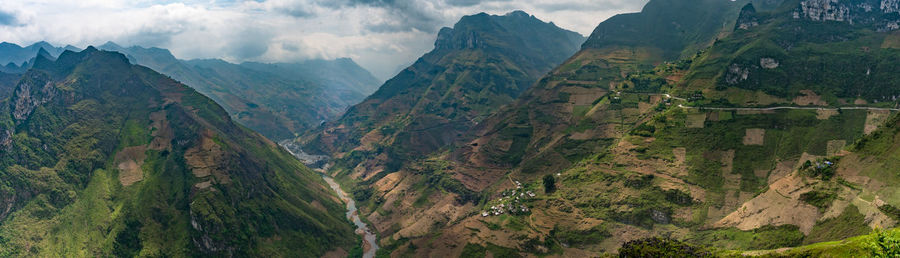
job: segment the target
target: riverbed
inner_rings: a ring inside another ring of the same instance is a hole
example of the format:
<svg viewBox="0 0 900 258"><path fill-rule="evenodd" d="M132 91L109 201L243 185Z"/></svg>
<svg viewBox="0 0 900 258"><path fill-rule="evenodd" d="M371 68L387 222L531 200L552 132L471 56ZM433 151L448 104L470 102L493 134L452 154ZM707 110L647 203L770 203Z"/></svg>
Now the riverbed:
<svg viewBox="0 0 900 258"><path fill-rule="evenodd" d="M356 232L363 235L364 245L364 251L363 258L373 258L379 247L376 240L376 236L359 217L355 203L355 201L351 198L342 190L340 186L333 178L323 175L323 178L337 194L339 198L345 202L347 207L347 218L351 220L357 227Z"/></svg>

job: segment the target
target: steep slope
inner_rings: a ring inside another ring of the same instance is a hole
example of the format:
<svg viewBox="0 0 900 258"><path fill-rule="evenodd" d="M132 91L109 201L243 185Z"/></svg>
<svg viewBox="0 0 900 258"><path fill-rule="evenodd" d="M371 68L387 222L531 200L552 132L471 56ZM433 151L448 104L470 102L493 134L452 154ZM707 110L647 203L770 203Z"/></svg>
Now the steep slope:
<svg viewBox="0 0 900 258"><path fill-rule="evenodd" d="M0 99L5 99L11 96L11 95L16 83L21 76L22 75L0 72Z"/></svg>
<svg viewBox="0 0 900 258"><path fill-rule="evenodd" d="M234 123L222 108L190 88L144 67L130 64L124 55L90 48L82 52L63 52L55 62L39 56L33 68L20 78L11 97L0 104L0 194L0 256L278 256L295 255L317 257L335 249L350 250L357 240L344 216L340 202L328 189L322 179L264 137Z"/></svg>
<svg viewBox="0 0 900 258"><path fill-rule="evenodd" d="M124 48L110 42L99 48L124 53L135 63L147 66L184 83L213 99L227 110L235 120L253 129L274 140L293 138L296 134L319 125L323 121L332 119L340 115L349 106L360 102L379 82L367 71L355 64L352 60L344 59L331 61L317 60L299 63L269 64L254 63L234 64L219 60L195 60L185 61L176 59L168 50L157 48L128 47Z"/></svg>
<svg viewBox="0 0 900 258"><path fill-rule="evenodd" d="M445 28L440 31L433 51L420 58L417 62L386 83L363 102L354 106L338 121L327 124L325 129L305 138L306 151L331 154L339 157L351 152L345 161L351 169L360 164L364 175L360 178L367 178L382 170L395 170L404 162L421 157L454 142L457 137L482 120L495 109L510 102L530 86L544 73L573 53L584 38L576 33L561 29L550 23L545 23L521 11L501 16L482 14L464 17L452 28Z"/></svg>
<svg viewBox="0 0 900 258"><path fill-rule="evenodd" d="M660 0L650 2L643 11L654 16L626 15L603 23L579 52L520 96L515 103L499 110L464 135L455 147L401 167L399 172L368 177L358 183L355 195L380 233L386 251L419 255L551 254L587 256L616 251L624 242L654 236L666 236L716 248L742 250L767 249L826 241L867 233L872 227L891 227L897 222L878 203L891 193L867 194L885 187L864 186L822 171L843 148L876 129L892 113L894 91L889 71L896 33L877 31L883 21L849 22L814 20L793 13L824 1L714 1L704 4ZM770 69L791 80L765 81L752 87L728 83L734 57L750 53L774 38L801 66L785 67L782 56L751 56L746 62L757 66L745 76L741 66L737 78L772 78L754 74L759 70ZM884 79L874 86L848 86L868 74ZM761 89L787 88L781 99ZM642 28L652 28L654 23L664 30L677 30L643 34ZM837 1L839 5L859 6L873 1ZM840 55L854 64L843 63L827 68ZM865 14L851 17L875 17L890 20L892 15ZM349 163L347 158L338 160L336 173ZM889 3L871 11L890 13ZM853 89L833 98L818 96ZM779 105L787 107L753 109L761 105ZM544 191L542 177L553 189Z"/></svg>
<svg viewBox="0 0 900 258"><path fill-rule="evenodd" d="M723 40L701 57L687 76L678 94L684 96L700 92L706 100L704 105L714 101L745 105L763 106L777 104L814 105L818 106L894 102L897 90L897 50L898 35L889 31L900 28L891 24L900 23L900 13L891 7L892 1L794 1L784 5L781 11L773 13L747 14L763 23L744 29L738 29L735 36Z"/></svg>
<svg viewBox="0 0 900 258"><path fill-rule="evenodd" d="M715 26L700 22L702 32L691 35L719 35L706 41L714 44L695 55L668 49L683 36L663 34L627 38L628 32L609 32L617 27L627 31L641 26L601 26L581 51L522 96L519 101L488 119L476 131L479 137L453 153L438 171L449 174L470 189L490 195L489 202L477 204L489 217L455 218L435 242L476 232L470 251L498 245L524 252L614 251L627 241L654 236L667 236L717 248L742 250L767 249L834 240L865 233L875 227L893 227L896 222L881 205L894 193L882 184L867 184L871 177L835 176L829 171L842 149L879 127L896 107L895 94L896 34L882 25L892 23L897 16L889 1L789 1L769 10L746 5L748 1L724 2L732 15L722 17L736 22L711 21ZM549 174L557 189L525 201L508 199L510 191L540 191L541 177ZM666 7L658 12L691 10L701 16L717 5L673 6L674 2L652 1L646 7ZM832 13L829 8L852 10L843 20L800 15L811 12ZM495 207L512 204L530 209L492 217ZM658 22L684 24L676 18ZM663 15L657 17L684 17L684 13ZM672 38L643 41L660 35ZM695 44L678 44L687 51ZM707 30L721 25L719 34ZM393 188L383 198L390 200Z"/></svg>

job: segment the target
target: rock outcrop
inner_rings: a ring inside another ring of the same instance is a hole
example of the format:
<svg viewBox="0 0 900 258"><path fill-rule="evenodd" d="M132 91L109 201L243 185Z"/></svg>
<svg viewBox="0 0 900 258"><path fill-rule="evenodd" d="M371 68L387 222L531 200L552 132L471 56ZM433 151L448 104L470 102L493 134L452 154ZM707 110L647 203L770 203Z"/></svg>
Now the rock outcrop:
<svg viewBox="0 0 900 258"><path fill-rule="evenodd" d="M743 7L741 11L738 19L735 26L735 30L746 30L759 25L759 20L756 14L756 10L752 3L750 3Z"/></svg>
<svg viewBox="0 0 900 258"><path fill-rule="evenodd" d="M35 72L24 78L18 85L15 90L13 98L13 117L17 123L27 119L37 106L50 102L59 92L52 83L52 81L46 74Z"/></svg>
<svg viewBox="0 0 900 258"><path fill-rule="evenodd" d="M900 0L882 0L878 1L868 0L803 0L792 14L795 19L806 19L814 21L833 21L842 22L869 27L878 31L892 31L900 28Z"/></svg>

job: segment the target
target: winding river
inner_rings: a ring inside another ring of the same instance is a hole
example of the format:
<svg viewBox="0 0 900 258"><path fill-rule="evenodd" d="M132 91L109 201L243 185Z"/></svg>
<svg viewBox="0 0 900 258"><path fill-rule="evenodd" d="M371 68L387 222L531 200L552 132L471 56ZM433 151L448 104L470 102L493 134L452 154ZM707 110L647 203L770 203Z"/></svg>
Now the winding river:
<svg viewBox="0 0 900 258"><path fill-rule="evenodd" d="M333 178L323 175L324 179L337 194L339 198L345 202L347 206L347 217L355 224L357 228L356 232L359 234L363 234L364 241L364 245L363 249L364 251L363 258L373 258L376 252L379 248L376 239L376 235L370 231L365 223L360 218L357 211L357 208L353 199L348 197L346 193L342 190L340 186Z"/></svg>
<svg viewBox="0 0 900 258"><path fill-rule="evenodd" d="M358 210L353 199L348 196L334 179L324 174L328 167L327 161L330 157L319 155L310 155L306 153L301 149L300 145L293 141L289 140L285 140L278 144L306 165L311 168L322 166L321 168L314 169L322 174L323 178L336 193L340 199L346 203L347 212L346 213L347 218L357 226L356 233L363 235L363 258L374 258L376 253L379 248L376 236L360 218L358 214Z"/></svg>

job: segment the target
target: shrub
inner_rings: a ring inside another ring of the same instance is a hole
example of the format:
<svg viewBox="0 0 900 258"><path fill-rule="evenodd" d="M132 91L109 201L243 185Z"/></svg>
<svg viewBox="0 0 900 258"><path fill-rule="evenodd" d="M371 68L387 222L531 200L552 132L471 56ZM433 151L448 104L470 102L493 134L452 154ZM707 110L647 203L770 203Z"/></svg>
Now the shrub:
<svg viewBox="0 0 900 258"><path fill-rule="evenodd" d="M552 175L547 175L543 177L543 182L544 188L546 193L550 193L555 192L556 188L556 178Z"/></svg>
<svg viewBox="0 0 900 258"><path fill-rule="evenodd" d="M665 238L654 237L645 239L631 241L624 244L619 250L619 257L714 257L710 253L703 248L695 246L676 240Z"/></svg>

